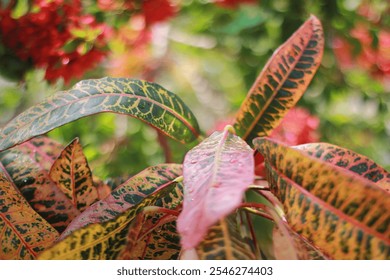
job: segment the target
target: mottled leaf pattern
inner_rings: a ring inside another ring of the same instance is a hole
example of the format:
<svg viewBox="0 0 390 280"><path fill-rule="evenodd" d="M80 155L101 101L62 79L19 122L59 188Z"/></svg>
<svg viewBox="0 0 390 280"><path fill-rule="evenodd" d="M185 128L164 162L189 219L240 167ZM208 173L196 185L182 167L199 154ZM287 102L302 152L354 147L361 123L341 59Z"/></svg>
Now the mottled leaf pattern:
<svg viewBox="0 0 390 280"><path fill-rule="evenodd" d="M50 138L42 136L38 136L30 140L19 145L18 149L22 151L37 163L38 163L41 168L46 171L49 171L51 167L64 148L61 144Z"/></svg>
<svg viewBox="0 0 390 280"><path fill-rule="evenodd" d="M27 202L7 178L0 168L0 259L33 259L46 248L52 245L58 236L58 232L32 209Z"/></svg>
<svg viewBox="0 0 390 280"><path fill-rule="evenodd" d="M282 46L278 48L265 66L250 90L246 98L237 114L234 126L238 134L250 144L256 136L267 136L279 123L288 110L292 108L300 98L305 91L321 62L324 44L322 27L317 17L311 16Z"/></svg>
<svg viewBox="0 0 390 280"><path fill-rule="evenodd" d="M264 138L259 138L254 140L255 147L263 154L266 159L267 175L272 191L282 202L289 222L292 228L331 258L340 259L390 259L390 194L375 184L356 175L342 170L329 163L309 155L305 152L294 149L270 139Z"/></svg>
<svg viewBox="0 0 390 280"><path fill-rule="evenodd" d="M89 260L100 259L104 260L109 259L117 259L120 254L125 248L129 229L129 225L136 216L143 209L148 206L154 205L157 200L169 194L176 185L172 184L162 189L159 189L149 194L124 212L113 219L100 223L90 224L73 232L57 243L52 247L41 254L38 259L66 259L75 260L82 259Z"/></svg>
<svg viewBox="0 0 390 280"><path fill-rule="evenodd" d="M178 219L178 229L181 235L182 246L186 250L193 248L200 242L211 226L231 212L240 205L245 191L254 179L254 166L253 151L242 139L226 130L222 132L216 132L186 154L183 166L184 186L184 193L183 210Z"/></svg>
<svg viewBox="0 0 390 280"><path fill-rule="evenodd" d="M52 166L49 175L50 177L65 194L69 199L80 211L84 211L90 205L98 200L98 193L92 178L92 174L78 139L77 137L63 150Z"/></svg>
<svg viewBox="0 0 390 280"><path fill-rule="evenodd" d="M178 259L181 247L180 244L180 237L176 227L176 222L177 216L165 212L160 209L177 211L182 211L181 204L183 197L182 189L184 188L180 182L171 193L163 198L159 199L155 204L161 206L154 212L141 212L133 222L130 228L127 239L127 245L124 251L121 252L119 259L157 259L161 260Z"/></svg>
<svg viewBox="0 0 390 280"><path fill-rule="evenodd" d="M199 259L204 260L252 260L256 258L251 248L246 241L242 238L237 221L236 213L226 217L210 228L206 236L196 248Z"/></svg>
<svg viewBox="0 0 390 280"><path fill-rule="evenodd" d="M197 122L193 114L179 97L156 84L143 81L124 78L104 78L95 80L86 80L78 83L75 87L68 91L62 92L43 102L27 110L8 123L0 132L0 151L21 143L35 136L43 134L53 129L83 117L102 112L111 112L133 116L159 129L169 136L184 143L193 142L199 135L199 130Z"/></svg>
<svg viewBox="0 0 390 280"><path fill-rule="evenodd" d="M150 167L132 177L121 185L114 189L108 197L95 203L75 219L71 223L61 236L61 239L68 235L73 231L92 223L101 223L114 218L116 216L122 213L131 207L135 206L140 203L152 193L156 191L158 188L162 188L173 183L176 178L182 174L181 165L177 164L161 164L156 166ZM168 195L168 199L174 199L172 196L176 194L174 193Z"/></svg>
<svg viewBox="0 0 390 280"><path fill-rule="evenodd" d="M359 154L345 148L339 147L338 146L326 143L311 143L309 144L295 146L295 148L305 151L310 155L355 173L373 182L387 191L390 192L390 173L370 159L365 156Z"/></svg>
<svg viewBox="0 0 390 280"><path fill-rule="evenodd" d="M31 143L25 143L21 145L0 153L0 160L4 166L4 170L15 185L37 213L39 214L54 227L57 231L62 232L71 221L81 213L77 209L66 196L49 177L47 169L47 162L51 161L52 157L48 153L44 152L42 148L48 140L41 140L42 146L38 144L40 140L32 140ZM31 149L31 146L36 146L35 151Z"/></svg>

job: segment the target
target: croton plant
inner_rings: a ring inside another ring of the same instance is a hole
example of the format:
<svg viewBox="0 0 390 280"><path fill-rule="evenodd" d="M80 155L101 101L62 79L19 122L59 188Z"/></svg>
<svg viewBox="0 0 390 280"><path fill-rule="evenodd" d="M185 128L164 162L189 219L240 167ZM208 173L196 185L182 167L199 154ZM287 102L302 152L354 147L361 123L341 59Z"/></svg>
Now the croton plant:
<svg viewBox="0 0 390 280"><path fill-rule="evenodd" d="M179 97L159 85L145 81L122 78L108 78L81 81L68 91L60 92L16 117L0 130L0 259L390 259L390 174L370 159L344 148L325 143L312 143L296 146L290 146L267 137L304 93L321 62L324 40L321 24L315 16L311 16L274 54L261 72L236 115L235 120L222 131L207 136L202 134L194 115ZM102 180L92 175L78 138L65 147L43 135L53 129L86 116L103 112L125 114L139 119L189 147L183 163L165 163L150 167L120 183L108 185ZM265 160L266 177L255 176L255 158L259 153Z"/></svg>

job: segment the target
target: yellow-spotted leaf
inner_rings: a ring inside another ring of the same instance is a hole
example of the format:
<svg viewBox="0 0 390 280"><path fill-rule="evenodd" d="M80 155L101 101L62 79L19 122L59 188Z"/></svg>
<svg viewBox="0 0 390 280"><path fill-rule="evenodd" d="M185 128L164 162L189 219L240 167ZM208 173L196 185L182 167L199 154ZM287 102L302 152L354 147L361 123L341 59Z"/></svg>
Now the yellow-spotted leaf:
<svg viewBox="0 0 390 280"><path fill-rule="evenodd" d="M84 211L90 205L98 200L98 193L92 178L92 174L78 138L76 138L63 150L52 166L49 175L50 177L65 194L69 199L80 211Z"/></svg>
<svg viewBox="0 0 390 280"><path fill-rule="evenodd" d="M0 132L0 151L4 150L38 135L41 135L53 129L86 116L104 112L110 112L129 115L137 118L155 127L174 139L184 143L192 142L199 137L199 129L196 119L192 113L179 97L156 84L143 81L124 78L105 78L94 80L87 80L80 82L68 91L62 92L27 110L9 122Z"/></svg>
<svg viewBox="0 0 390 280"><path fill-rule="evenodd" d="M101 223L111 219L127 210L128 209L142 203L151 194L155 192L160 188L164 188L175 183L175 179L182 175L182 168L180 164L161 164L147 168L136 175L130 178L121 185L114 189L111 194L102 200L100 200L89 207L82 214L75 218L62 234L61 239L67 236L72 232L89 224L94 223ZM173 200L178 194L172 192L166 199ZM161 206L162 202L158 202L155 206Z"/></svg>
<svg viewBox="0 0 390 280"><path fill-rule="evenodd" d="M107 220L102 216L101 220L105 222L89 224L72 232L53 246L39 255L39 259L62 259L77 260L82 259L87 260L102 259L117 259L126 247L127 243L127 238L130 224L137 215L146 207L155 205L156 201L168 195L174 188L176 184L171 184L162 188L156 189L146 196L140 192L141 200L122 213ZM110 211L107 208L107 213Z"/></svg>
<svg viewBox="0 0 390 280"><path fill-rule="evenodd" d="M287 146L283 144L267 138L258 138L253 141L255 146L266 159L267 176L270 183L271 190L282 202L289 223L292 229L299 233L327 256L337 259L390 259L390 194L382 188L371 181L351 172L342 169L328 162L312 156L305 152Z"/></svg>
<svg viewBox="0 0 390 280"><path fill-rule="evenodd" d="M4 165L4 170L10 179L36 212L52 225L57 231L62 232L74 218L80 214L78 210L60 189L56 185L50 178L48 172L48 163L53 163L55 159L54 154L49 153L50 149L47 145L54 148L54 153L57 153L58 145L46 138L42 138L29 141L6 151L0 152L0 162Z"/></svg>
<svg viewBox="0 0 390 280"><path fill-rule="evenodd" d="M0 162L0 251L0 259L17 259L21 260L26 259L35 259L37 255L45 249L53 244L59 235L57 231L39 215L34 211L20 193L6 177L2 170L3 168Z"/></svg>
<svg viewBox="0 0 390 280"><path fill-rule="evenodd" d="M216 132L186 154L183 165L184 187L184 193L183 210L178 219L178 229L181 235L181 242L184 249L186 250L194 248L202 239L207 232L209 227L213 225L236 209L242 201L245 191L254 180L254 163L253 150L239 137L230 132L228 128L221 132Z"/></svg>
<svg viewBox="0 0 390 280"><path fill-rule="evenodd" d="M127 245L118 258L121 259L156 259L163 260L178 259L180 252L180 237L176 227L176 222L177 216L182 209L181 204L183 197L182 189L183 189L182 183L178 183L174 190L166 196L156 201L155 206L147 207L135 218L130 227L127 239Z"/></svg>
<svg viewBox="0 0 390 280"><path fill-rule="evenodd" d="M176 229L176 216L163 213L157 213L151 214L139 213L130 228L127 239L127 246L121 253L118 259L139 260L174 260L179 258L181 248L180 243L180 236Z"/></svg>
<svg viewBox="0 0 390 280"><path fill-rule="evenodd" d="M200 244L195 248L199 259L204 260L254 260L255 256L251 247L242 236L237 221L237 212L226 217L210 228L207 234Z"/></svg>
<svg viewBox="0 0 390 280"><path fill-rule="evenodd" d="M234 126L238 135L251 144L253 138L260 136L267 136L279 123L288 110L294 106L304 93L320 64L322 57L324 42L322 27L319 21L315 16L311 16L284 44L277 49L264 68L253 85L237 114Z"/></svg>
<svg viewBox="0 0 390 280"><path fill-rule="evenodd" d="M362 177L367 179L373 182L387 191L390 192L390 173L388 172L382 167L367 157L342 147L326 143L312 143L296 146L295 148L305 151L311 155L339 167L355 173Z"/></svg>

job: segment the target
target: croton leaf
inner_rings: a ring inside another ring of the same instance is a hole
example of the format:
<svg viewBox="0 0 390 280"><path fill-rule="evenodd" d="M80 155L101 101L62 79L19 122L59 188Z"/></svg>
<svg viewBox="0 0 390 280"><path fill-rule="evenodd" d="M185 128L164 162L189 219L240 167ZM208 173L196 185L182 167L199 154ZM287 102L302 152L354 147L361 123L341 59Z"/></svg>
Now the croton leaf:
<svg viewBox="0 0 390 280"><path fill-rule="evenodd" d="M137 215L146 207L154 205L157 200L168 195L176 185L174 183L167 186L156 190L146 196L142 193L138 194L142 197L139 202L114 218L102 222L91 224L74 231L50 248L39 255L39 259L68 259L73 260L84 259L88 260L99 259L116 259L126 247L127 238L130 224Z"/></svg>
<svg viewBox="0 0 390 280"><path fill-rule="evenodd" d="M312 156L307 153L266 138L258 138L254 140L255 146L266 159L267 174L272 192L281 200L289 222L292 228L328 256L337 259L390 259L390 194L374 183L353 173L343 170L332 164Z"/></svg>
<svg viewBox="0 0 390 280"><path fill-rule="evenodd" d="M72 202L80 211L84 211L90 205L98 200L98 193L92 178L92 174L81 146L77 137L63 150L52 166L49 175L50 177Z"/></svg>
<svg viewBox="0 0 390 280"><path fill-rule="evenodd" d="M3 173L1 163L0 164L0 239L1 243L0 250L0 259L35 259L37 255L45 249L53 244L59 235L57 231L39 215L34 211L16 188L6 177L5 173Z"/></svg>
<svg viewBox="0 0 390 280"><path fill-rule="evenodd" d="M19 146L19 150L21 150L32 159L39 164L42 169L48 172L55 161L63 150L63 145L54 140L44 136L38 136L28 141L23 143Z"/></svg>
<svg viewBox="0 0 390 280"><path fill-rule="evenodd" d="M206 236L196 248L196 252L199 259L204 260L251 260L256 259L252 249L245 239L242 236L237 221L237 212L226 217L210 228Z"/></svg>
<svg viewBox="0 0 390 280"><path fill-rule="evenodd" d="M21 145L0 153L0 161L4 167L4 171L10 179L30 204L35 211L36 211L58 231L62 232L71 221L81 213L78 210L66 196L49 177L47 162L54 162L53 157L45 151L49 147L43 147L50 142L57 149L57 145L44 137L38 140L34 139Z"/></svg>
<svg viewBox="0 0 390 280"><path fill-rule="evenodd" d="M163 213L153 213L153 214L141 212L136 217L130 227L128 235L126 248L122 251L118 259L128 259L151 260L169 260L178 259L181 250L180 241L180 236L176 229L176 220L177 216Z"/></svg>
<svg viewBox="0 0 390 280"><path fill-rule="evenodd" d="M390 192L390 173L388 172L382 167L367 157L342 147L326 143L312 143L296 146L295 148L305 151L311 155L327 162L355 173L362 177L367 179L373 182L387 191Z"/></svg>
<svg viewBox="0 0 390 280"><path fill-rule="evenodd" d="M173 184L175 179L182 175L182 168L180 164L162 164L150 167L135 175L113 190L110 195L87 208L83 213L73 220L66 230L61 234L61 240L75 230L92 223L101 223L109 220L122 213L128 209L137 205L143 202L145 198L159 189ZM165 198L173 200L176 194L177 193L173 192ZM162 206L161 202L156 206Z"/></svg>
<svg viewBox="0 0 390 280"><path fill-rule="evenodd" d="M293 107L305 91L320 64L322 57L324 42L322 28L320 22L315 16L311 16L284 44L277 49L264 68L253 85L237 114L234 126L238 135L249 143L257 136L267 136L279 123L288 110Z"/></svg>
<svg viewBox="0 0 390 280"><path fill-rule="evenodd" d="M179 97L156 84L143 81L124 78L104 78L93 80L86 80L78 83L71 90L59 93L45 101L27 110L9 122L0 132L0 151L21 143L35 136L43 134L53 129L83 117L103 112L110 112L131 115L157 128L169 136L181 142L186 143L194 141L199 135L199 130L197 122L193 114Z"/></svg>
<svg viewBox="0 0 390 280"><path fill-rule="evenodd" d="M244 193L248 186L253 183L254 177L254 162L252 149L239 137L229 132L228 128L221 132L215 132L201 143L186 154L183 165L184 187L184 193L183 210L178 219L178 230L181 235L181 241L185 250L193 248L200 242L211 226L238 207L242 201Z"/></svg>

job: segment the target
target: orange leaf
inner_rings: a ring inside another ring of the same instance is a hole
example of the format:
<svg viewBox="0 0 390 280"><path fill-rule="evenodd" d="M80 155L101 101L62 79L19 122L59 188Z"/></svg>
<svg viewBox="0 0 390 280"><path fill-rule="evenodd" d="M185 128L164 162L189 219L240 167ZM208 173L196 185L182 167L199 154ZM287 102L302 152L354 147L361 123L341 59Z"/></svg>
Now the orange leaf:
<svg viewBox="0 0 390 280"><path fill-rule="evenodd" d="M93 181L92 175L78 138L76 138L63 150L58 158L54 163L49 174L50 177L80 211L84 211L90 205L98 200L98 193Z"/></svg>
<svg viewBox="0 0 390 280"><path fill-rule="evenodd" d="M54 155L46 152L52 148L44 147L47 145L54 148L53 151L57 151L58 146L46 138L34 139L28 142L8 150L0 153L0 161L4 166L4 171L12 181L32 207L36 211L58 231L62 232L66 227L80 212L73 206L71 202L49 177L47 167L49 162L54 162Z"/></svg>
<svg viewBox="0 0 390 280"><path fill-rule="evenodd" d="M294 106L304 93L320 64L322 57L324 43L322 27L320 22L315 16L311 16L285 43L276 50L274 54L269 60L250 90L240 109L237 114L234 126L238 135L249 143L257 136L267 136L280 122L285 114Z"/></svg>
<svg viewBox="0 0 390 280"><path fill-rule="evenodd" d="M41 252L52 245L59 235L57 231L39 215L34 211L23 197L6 177L2 170L2 165L0 162L0 238L1 242L0 253L0 259L34 259Z"/></svg>

